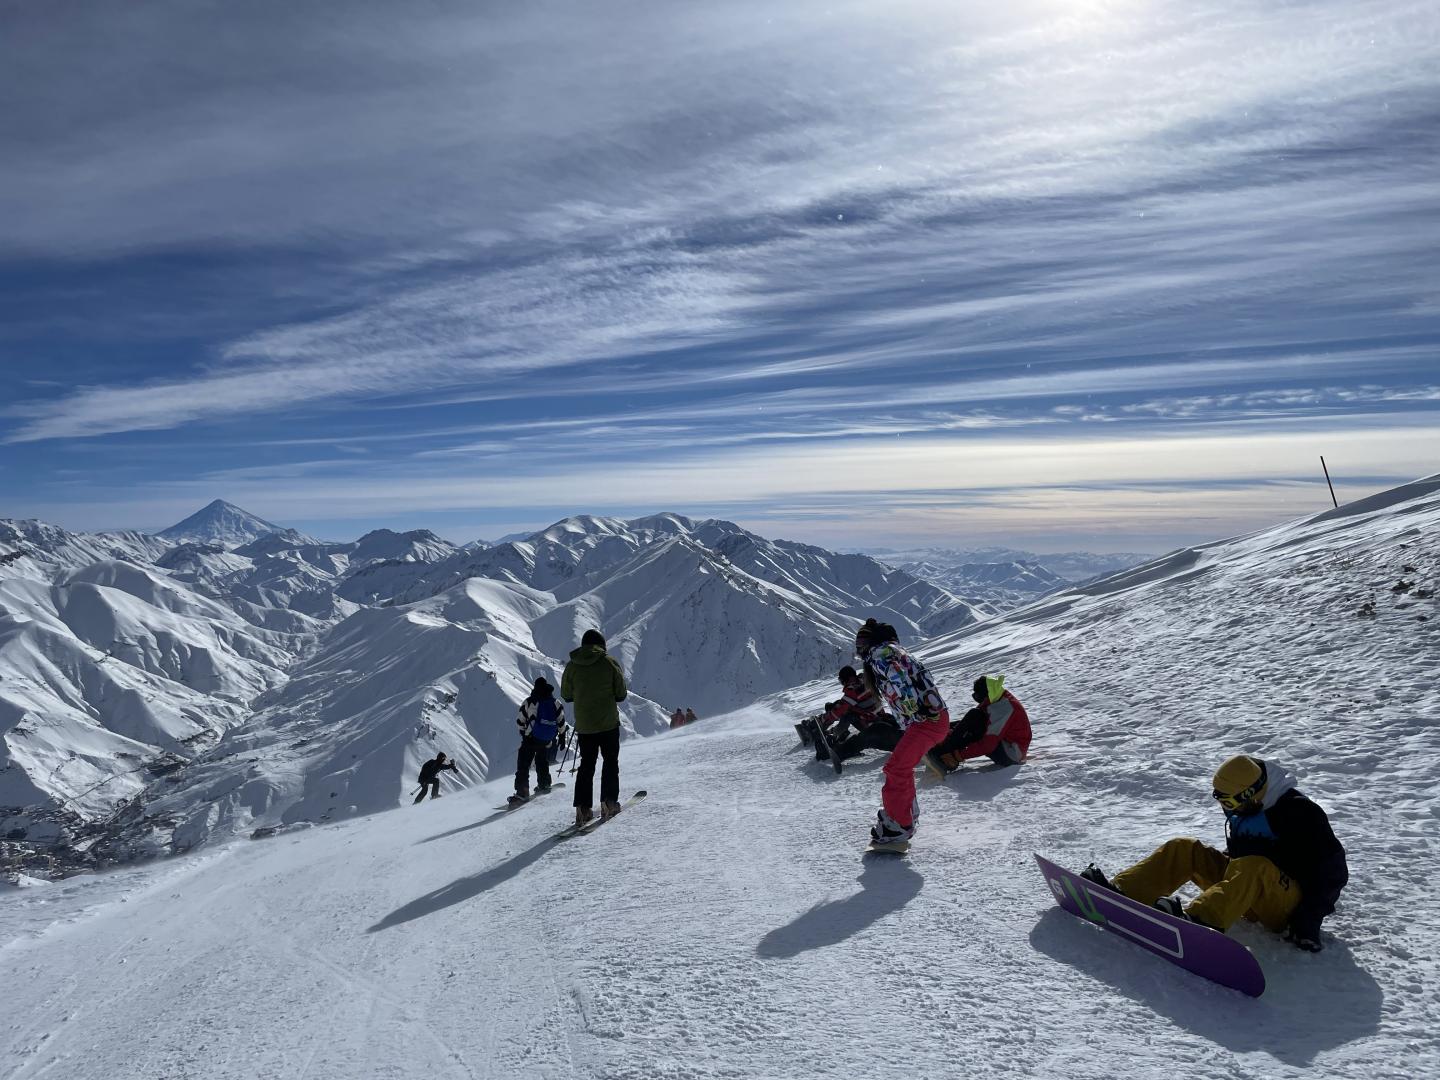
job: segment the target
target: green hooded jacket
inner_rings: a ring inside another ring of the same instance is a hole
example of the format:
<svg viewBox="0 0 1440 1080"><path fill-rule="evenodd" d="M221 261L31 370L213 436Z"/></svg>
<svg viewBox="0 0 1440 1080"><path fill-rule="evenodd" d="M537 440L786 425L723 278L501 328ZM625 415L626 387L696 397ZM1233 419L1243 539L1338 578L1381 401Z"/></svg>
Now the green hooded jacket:
<svg viewBox="0 0 1440 1080"><path fill-rule="evenodd" d="M594 734L619 727L618 703L627 697L627 689L621 666L602 647L591 645L573 649L561 679L561 695L564 701L574 703L573 719L576 732Z"/></svg>

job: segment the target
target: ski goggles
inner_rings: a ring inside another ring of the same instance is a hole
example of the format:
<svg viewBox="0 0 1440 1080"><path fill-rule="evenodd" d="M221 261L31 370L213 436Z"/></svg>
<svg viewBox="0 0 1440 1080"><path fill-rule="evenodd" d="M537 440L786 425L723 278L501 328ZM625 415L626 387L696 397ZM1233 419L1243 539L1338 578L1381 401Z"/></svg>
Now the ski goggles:
<svg viewBox="0 0 1440 1080"><path fill-rule="evenodd" d="M1233 794L1229 794L1216 790L1212 792L1213 798L1227 811L1237 811L1255 801L1260 793L1265 787L1267 779L1263 768L1260 777L1253 783L1244 789Z"/></svg>

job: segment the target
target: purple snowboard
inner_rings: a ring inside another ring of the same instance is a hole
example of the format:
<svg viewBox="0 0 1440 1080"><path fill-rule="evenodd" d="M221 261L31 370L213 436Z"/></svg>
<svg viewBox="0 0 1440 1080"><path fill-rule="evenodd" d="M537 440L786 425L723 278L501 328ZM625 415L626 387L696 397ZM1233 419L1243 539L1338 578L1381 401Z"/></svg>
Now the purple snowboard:
<svg viewBox="0 0 1440 1080"><path fill-rule="evenodd" d="M1099 886L1055 865L1038 855L1034 856L1061 908L1139 945L1189 971L1253 997L1261 996L1265 987L1265 977L1256 958L1243 945L1221 932L1172 916L1132 900L1115 891Z"/></svg>

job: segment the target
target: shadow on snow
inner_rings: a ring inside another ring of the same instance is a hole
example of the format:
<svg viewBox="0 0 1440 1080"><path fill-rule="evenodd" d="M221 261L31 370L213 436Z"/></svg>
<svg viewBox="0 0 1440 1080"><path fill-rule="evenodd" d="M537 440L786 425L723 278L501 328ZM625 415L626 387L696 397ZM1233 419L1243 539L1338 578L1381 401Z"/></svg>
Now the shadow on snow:
<svg viewBox="0 0 1440 1080"><path fill-rule="evenodd" d="M867 860L859 877L861 890L844 899L817 904L786 925L771 931L757 944L756 954L764 958L791 958L803 952L835 945L868 928L883 917L900 909L919 893L923 884L923 877L908 865L888 856L883 859Z"/></svg>
<svg viewBox="0 0 1440 1080"><path fill-rule="evenodd" d="M929 772L919 786L926 792L944 789L953 794L956 799L968 801L988 801L1024 779L1024 766L1002 766L989 764L982 766L964 766L948 775L943 781L935 780Z"/></svg>
<svg viewBox="0 0 1440 1080"><path fill-rule="evenodd" d="M1319 1054L1375 1034L1380 1028L1383 993L1375 979L1357 964L1347 945L1330 938L1323 954L1305 954L1288 946L1256 949L1265 969L1267 987L1263 996L1253 1000L1173 967L1161 959L1083 924L1056 907L1043 914L1029 936L1036 951L1079 970L1197 1035L1237 1053L1265 1052L1290 1065L1308 1067Z"/></svg>
<svg viewBox="0 0 1440 1080"><path fill-rule="evenodd" d="M482 872L460 879L407 903L367 929L367 933L373 933L429 915L453 905L465 902L506 882L534 863L559 842L552 836L547 836L530 848Z"/></svg>
<svg viewBox="0 0 1440 1080"><path fill-rule="evenodd" d="M477 821L437 834L430 836L416 842L416 844L427 843L453 836L464 832L482 827L507 816L514 811L507 809L500 809L490 815Z"/></svg>

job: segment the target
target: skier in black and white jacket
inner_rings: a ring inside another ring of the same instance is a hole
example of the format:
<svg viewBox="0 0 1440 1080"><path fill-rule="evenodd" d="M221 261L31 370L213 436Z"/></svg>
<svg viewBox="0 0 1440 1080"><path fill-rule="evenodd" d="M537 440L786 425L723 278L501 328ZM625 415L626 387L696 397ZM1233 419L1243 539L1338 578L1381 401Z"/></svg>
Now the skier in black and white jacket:
<svg viewBox="0 0 1440 1080"><path fill-rule="evenodd" d="M548 792L552 783L549 768L549 747L561 738L566 726L563 704L554 697L554 687L542 676L536 679L531 694L521 703L516 720L521 739L517 755L515 793L508 801L515 805L530 799L529 772L533 762L537 780L536 793Z"/></svg>

